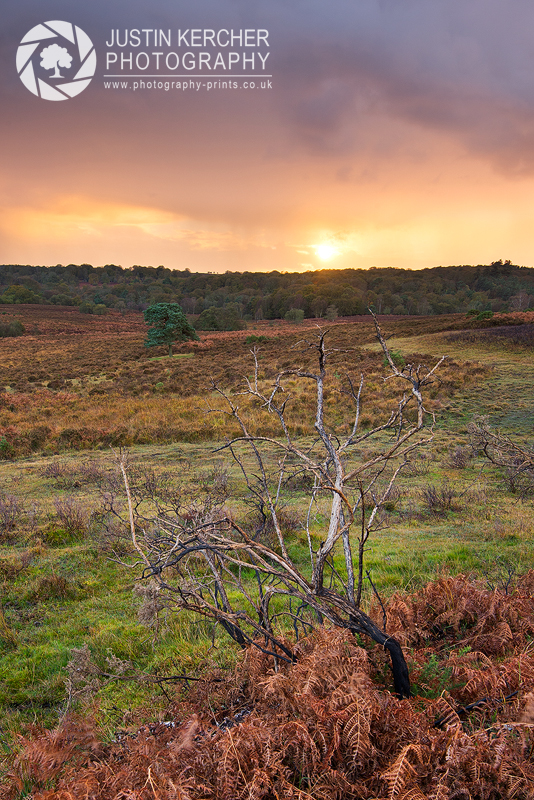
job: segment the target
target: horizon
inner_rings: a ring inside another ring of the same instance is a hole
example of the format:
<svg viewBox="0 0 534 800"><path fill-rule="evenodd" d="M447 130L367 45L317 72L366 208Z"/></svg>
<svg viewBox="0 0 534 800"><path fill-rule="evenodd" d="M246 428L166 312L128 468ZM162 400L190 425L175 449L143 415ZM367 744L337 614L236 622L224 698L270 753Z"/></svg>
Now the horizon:
<svg viewBox="0 0 534 800"><path fill-rule="evenodd" d="M421 267L412 267L380 266L372 265L368 267L350 267L321 266L314 269L304 270L280 270L275 268L268 270L227 270L220 272L205 270L192 270L188 268L168 267L163 264L156 265L152 264L133 264L129 266L108 262L104 264L92 264L86 262L63 264L0 264L0 270L4 267L10 267L25 268L23 267L49 269L88 266L94 269L104 269L109 266L117 267L123 270L132 270L137 268L157 270L161 268L177 272L186 272L192 274L218 275L231 274L270 274L275 273L283 275L302 275L328 271L336 272L349 271L394 270L416 272L421 272L426 270L463 268L468 267L476 268L497 266L512 267L522 269L534 269L532 265L515 264L508 260L499 259L486 264L445 264Z"/></svg>

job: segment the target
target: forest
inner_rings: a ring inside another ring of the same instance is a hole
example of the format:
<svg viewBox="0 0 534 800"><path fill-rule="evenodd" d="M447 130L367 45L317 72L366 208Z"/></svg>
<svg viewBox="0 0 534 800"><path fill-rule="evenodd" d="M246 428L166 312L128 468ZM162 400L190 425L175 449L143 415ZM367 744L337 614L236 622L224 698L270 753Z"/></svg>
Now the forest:
<svg viewBox="0 0 534 800"><path fill-rule="evenodd" d="M201 324L203 329L238 330L244 321L275 320L300 313L306 318L334 318L364 314L370 305L378 314L426 316L451 313L524 311L534 307L534 268L518 266L508 261L497 260L488 265L437 267L419 270L388 268L352 269L326 269L299 273L261 272L192 273L188 270L172 270L164 267L136 266L127 269L113 264L95 267L88 264L47 266L0 265L0 304L42 304L78 307L82 313L103 314L109 309L142 310L157 302L178 302L187 315L204 315ZM213 323L214 310L225 311L220 322Z"/></svg>

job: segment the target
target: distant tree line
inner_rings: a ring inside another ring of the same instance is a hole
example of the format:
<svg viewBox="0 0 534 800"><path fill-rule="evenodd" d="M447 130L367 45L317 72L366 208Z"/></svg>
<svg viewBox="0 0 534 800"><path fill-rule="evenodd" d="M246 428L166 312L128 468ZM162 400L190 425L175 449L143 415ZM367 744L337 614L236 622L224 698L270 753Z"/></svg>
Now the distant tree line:
<svg viewBox="0 0 534 800"><path fill-rule="evenodd" d="M109 308L143 310L157 303L179 303L187 315L198 317L196 327L201 330L219 330L238 329L246 320L317 318L334 319L338 316L351 316L365 313L369 305L379 314L408 315L425 315L464 312L526 310L534 307L534 268L522 267L500 260L487 265L438 267L419 270L388 268L321 270L300 273L260 272L193 273L188 270L171 270L164 267L134 266L126 269L113 264L95 268L89 264L46 267L42 266L0 265L0 304L34 303L76 306L83 312L93 314L105 313Z"/></svg>

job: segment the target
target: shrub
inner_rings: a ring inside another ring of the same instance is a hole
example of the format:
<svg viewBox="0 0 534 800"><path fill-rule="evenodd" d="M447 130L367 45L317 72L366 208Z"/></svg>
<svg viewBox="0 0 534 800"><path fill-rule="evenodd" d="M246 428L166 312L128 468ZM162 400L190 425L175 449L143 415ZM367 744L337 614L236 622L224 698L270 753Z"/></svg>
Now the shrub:
<svg viewBox="0 0 534 800"><path fill-rule="evenodd" d="M289 475L285 483L289 489L297 491L303 491L308 492L314 488L314 477L313 473L303 469L299 470L296 470L293 474Z"/></svg>
<svg viewBox="0 0 534 800"><path fill-rule="evenodd" d="M262 508L258 508L251 512L247 520L254 532L254 539L263 543L276 546L276 533L272 518L267 507ZM278 509L278 521L281 528L285 534L295 533L302 529L302 522L297 511L288 507Z"/></svg>
<svg viewBox="0 0 534 800"><path fill-rule="evenodd" d="M102 468L98 462L90 459L82 462L77 465L76 473L79 485L90 484L99 485L106 480L108 474L106 470Z"/></svg>
<svg viewBox="0 0 534 800"><path fill-rule="evenodd" d="M29 593L28 598L31 602L41 602L54 599L72 599L75 595L75 590L71 583L67 578L53 574L53 575L43 577L36 588Z"/></svg>
<svg viewBox="0 0 534 800"><path fill-rule="evenodd" d="M0 437L0 458L7 460L13 458L14 454L15 454L15 450L12 444L7 440L5 436Z"/></svg>
<svg viewBox="0 0 534 800"><path fill-rule="evenodd" d="M449 463L452 468L457 469L465 469L468 465L474 455L471 450L462 446L458 446L449 454Z"/></svg>
<svg viewBox="0 0 534 800"><path fill-rule="evenodd" d="M0 338L16 337L21 336L25 332L25 328L23 324L19 320L15 320L5 324L0 324Z"/></svg>
<svg viewBox="0 0 534 800"><path fill-rule="evenodd" d="M411 457L403 471L403 474L410 477L423 477L429 474L432 456L428 454L415 452Z"/></svg>
<svg viewBox="0 0 534 800"><path fill-rule="evenodd" d="M0 603L0 641L3 641L7 646L12 648L16 648L18 644L18 638L15 632L8 624L4 614L3 608Z"/></svg>
<svg viewBox="0 0 534 800"><path fill-rule="evenodd" d="M1 493L0 496L0 538L5 538L15 529L17 522L24 510L23 503L13 495Z"/></svg>
<svg viewBox="0 0 534 800"><path fill-rule="evenodd" d="M486 417L477 417L468 427L471 445L475 451L481 452L502 471L507 488L512 493L516 493L523 497L534 492L534 450L531 443L517 443L510 438L492 430L489 426Z"/></svg>
<svg viewBox="0 0 534 800"><path fill-rule="evenodd" d="M228 497L230 490L230 480L228 468L222 461L214 464L211 470L205 477L201 484L201 488L208 494L219 501L223 502Z"/></svg>
<svg viewBox="0 0 534 800"><path fill-rule="evenodd" d="M29 446L32 451L42 448L45 444L51 432L50 427L45 425L38 425L32 427L29 432Z"/></svg>
<svg viewBox="0 0 534 800"><path fill-rule="evenodd" d="M519 458L515 463L504 466L502 473L506 488L511 494L518 494L523 497L532 493L534 487L533 480L532 469L525 469Z"/></svg>
<svg viewBox="0 0 534 800"><path fill-rule="evenodd" d="M245 344L249 345L259 343L265 343L269 341L268 337L261 335L249 334L245 339Z"/></svg>
<svg viewBox="0 0 534 800"><path fill-rule="evenodd" d="M73 464L63 461L52 461L40 470L40 476L53 480L57 488L66 489L76 489L86 485L99 485L107 478L107 472L93 459L89 459Z"/></svg>
<svg viewBox="0 0 534 800"><path fill-rule="evenodd" d="M72 539L82 538L87 531L89 514L85 508L77 501L73 498L69 497L54 500L54 504L56 517L68 537Z"/></svg>
<svg viewBox="0 0 534 800"><path fill-rule="evenodd" d="M45 467L43 467L40 471L41 476L55 480L56 484L59 488L72 488L77 486L77 483L73 480L72 471L66 462L58 461L48 463Z"/></svg>
<svg viewBox="0 0 534 800"><path fill-rule="evenodd" d="M396 367L400 369L404 368L406 363L404 358L400 351L391 350L390 355ZM383 366L387 367L389 363L385 355L383 361Z"/></svg>
<svg viewBox="0 0 534 800"><path fill-rule="evenodd" d="M46 529L42 532L42 538L45 543L50 546L61 546L70 543L73 539L65 529L54 522L50 522Z"/></svg>
<svg viewBox="0 0 534 800"><path fill-rule="evenodd" d="M454 488L444 480L439 487L429 484L421 490L422 499L427 508L430 513L436 516L443 516L449 511L458 511L461 507L458 501L458 495Z"/></svg>

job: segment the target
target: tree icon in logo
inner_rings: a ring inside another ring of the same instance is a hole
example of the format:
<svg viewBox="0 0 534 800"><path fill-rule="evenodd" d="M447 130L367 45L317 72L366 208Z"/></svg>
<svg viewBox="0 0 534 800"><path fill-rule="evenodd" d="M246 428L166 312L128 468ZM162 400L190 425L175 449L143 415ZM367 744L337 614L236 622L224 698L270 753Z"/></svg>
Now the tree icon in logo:
<svg viewBox="0 0 534 800"><path fill-rule="evenodd" d="M56 101L69 99L81 93L89 84L96 71L96 53L92 42L87 34L77 26L65 21L55 20L36 25L23 37L17 50L16 59L17 71L22 82L30 92L42 99ZM72 78L64 78L59 69L65 70L73 68L77 70ZM54 70L49 77L45 71ZM48 81L54 80L54 86Z"/></svg>
<svg viewBox="0 0 534 800"><path fill-rule="evenodd" d="M55 70L53 74L49 77L56 79L64 77L59 72L59 66L68 70L71 66L73 60L67 49L56 44L52 44L45 48L41 53L41 67L47 70Z"/></svg>

